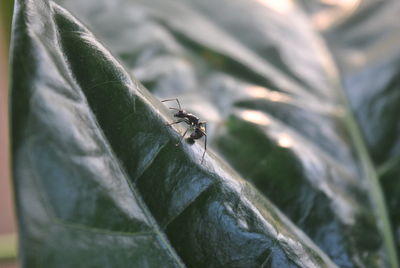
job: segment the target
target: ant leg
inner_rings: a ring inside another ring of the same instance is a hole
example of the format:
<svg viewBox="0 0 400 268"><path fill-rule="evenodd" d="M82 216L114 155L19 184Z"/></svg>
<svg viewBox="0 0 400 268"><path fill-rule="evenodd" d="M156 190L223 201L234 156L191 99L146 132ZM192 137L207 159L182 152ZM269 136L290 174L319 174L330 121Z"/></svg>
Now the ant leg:
<svg viewBox="0 0 400 268"><path fill-rule="evenodd" d="M189 129L190 128L187 128L183 135L181 137L178 143L176 143L176 146L180 146L179 145L182 141Z"/></svg>
<svg viewBox="0 0 400 268"><path fill-rule="evenodd" d="M173 101L175 100L177 103L179 107L179 110L181 110L181 106L179 100L177 98L174 98L170 99L163 100L160 102Z"/></svg>
<svg viewBox="0 0 400 268"><path fill-rule="evenodd" d="M207 146L207 135L203 136L205 137L205 145L204 150L201 161L201 164L203 164L204 158L206 152Z"/></svg>
<svg viewBox="0 0 400 268"><path fill-rule="evenodd" d="M179 120L171 123L167 123L166 126L169 126L183 122L185 122L185 120Z"/></svg>
<svg viewBox="0 0 400 268"><path fill-rule="evenodd" d="M200 130L203 135L204 135L205 139L205 143L204 150L201 161L201 164L203 164L204 158L206 152L207 146L207 136L206 131L207 133L207 128L206 121L202 121L201 123L204 124L204 131L202 130Z"/></svg>

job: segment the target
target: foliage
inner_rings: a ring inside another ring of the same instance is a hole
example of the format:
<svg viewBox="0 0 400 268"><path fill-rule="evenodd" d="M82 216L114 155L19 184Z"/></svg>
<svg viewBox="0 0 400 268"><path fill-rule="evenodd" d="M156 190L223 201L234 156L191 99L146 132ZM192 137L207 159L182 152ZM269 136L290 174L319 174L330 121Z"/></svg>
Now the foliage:
<svg viewBox="0 0 400 268"><path fill-rule="evenodd" d="M397 266L396 248L389 220L398 229L399 218L396 212L398 182L399 138L395 125L399 118L398 48L392 45L373 51L375 43L386 44L390 34L377 36L373 27L357 34L352 31L371 9L367 4L322 34L312 26L310 18L324 10L310 10L308 15L290 0L281 5L246 1L147 1L66 0L57 2L19 0L16 5L13 43L12 127L13 135L13 162L21 236L22 261L32 267L71 265L127 267L166 266L213 267L331 267L370 267ZM164 125L172 120L169 110L154 98L178 97L185 108L207 120L209 146L204 165L200 165L203 143L175 145L185 126L169 128ZM349 44L365 56L365 64L357 65L351 57L343 59ZM380 184L381 176L389 203L386 207ZM217 154L223 155L236 171L231 169ZM380 74L377 82L370 73ZM78 19L59 5L71 11Z"/></svg>

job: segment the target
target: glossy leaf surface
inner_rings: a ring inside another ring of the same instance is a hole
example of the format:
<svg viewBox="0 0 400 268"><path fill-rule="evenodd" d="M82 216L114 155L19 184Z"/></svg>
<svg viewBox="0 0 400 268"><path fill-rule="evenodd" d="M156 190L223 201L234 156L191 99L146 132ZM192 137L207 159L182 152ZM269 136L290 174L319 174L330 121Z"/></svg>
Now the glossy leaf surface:
<svg viewBox="0 0 400 268"><path fill-rule="evenodd" d="M365 116L364 96L369 95L364 85L371 85L372 76L358 78L359 90L343 90L341 83L343 74L348 73L355 78L354 72L344 71L341 60L353 58L335 48L335 40L349 40L349 44L354 44L355 55L373 31L378 32L393 21L396 3L389 1L375 10L371 1L361 1L359 11L347 13L342 27L332 34L322 34L314 29L324 16L307 15L291 1L131 1L87 1L85 6L74 0L60 0L60 2L91 27L142 83L161 98L178 96L185 107L208 121L211 146L221 152L238 171L274 202L319 245L341 267L378 266L396 266L396 256L386 210L378 180L380 173L374 165L377 157L368 137L387 114L395 116L396 96L396 86L387 83L390 94L380 93L386 101L383 109L373 109L370 116ZM395 126L396 116L386 122L381 135L375 139L374 146L383 155L399 141ZM389 44L397 54L395 44L376 34L369 42L373 44ZM358 32L360 20L373 21L381 26L369 27L372 22L367 22L364 30ZM330 54L330 48L341 72L337 72ZM387 37L396 38L396 30L388 31ZM317 1L302 1L308 5L317 5ZM322 37L330 43L329 48L324 46ZM389 78L394 76L377 66ZM396 213L396 207L390 206L391 214ZM368 50L365 54L369 57L376 55ZM384 14L377 21L374 14ZM385 56L391 58L392 51ZM132 37L141 36L140 40Z"/></svg>
<svg viewBox="0 0 400 268"><path fill-rule="evenodd" d="M199 163L203 150L202 144L174 146L179 137L175 130L164 126L171 118L168 110L134 79L129 76L118 62L90 31L64 9L50 1L17 1L14 19L12 61L12 108L13 166L21 240L20 248L23 265L31 267L128 267L260 267L331 267L335 266L325 254L266 199L211 152L207 153L204 166ZM136 35L137 41L146 40L146 36Z"/></svg>

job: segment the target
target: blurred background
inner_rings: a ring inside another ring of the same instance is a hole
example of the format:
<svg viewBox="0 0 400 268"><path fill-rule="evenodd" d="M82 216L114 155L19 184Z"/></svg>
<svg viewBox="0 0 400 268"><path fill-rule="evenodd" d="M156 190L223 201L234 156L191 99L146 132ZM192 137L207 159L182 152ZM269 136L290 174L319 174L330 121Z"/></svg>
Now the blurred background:
<svg viewBox="0 0 400 268"><path fill-rule="evenodd" d="M11 24L13 4L13 0L2 0L0 3L0 268L8 268L17 267L16 260L17 235L13 203L13 199L10 173L9 150L8 123L8 84L9 80L8 63L8 58Z"/></svg>

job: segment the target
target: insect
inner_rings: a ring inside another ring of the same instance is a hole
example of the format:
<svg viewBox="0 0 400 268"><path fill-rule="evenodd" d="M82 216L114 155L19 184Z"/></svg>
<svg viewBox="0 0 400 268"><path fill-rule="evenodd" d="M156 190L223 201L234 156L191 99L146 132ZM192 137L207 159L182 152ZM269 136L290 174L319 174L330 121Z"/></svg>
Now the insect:
<svg viewBox="0 0 400 268"><path fill-rule="evenodd" d="M206 121L200 121L199 117L193 114L189 113L182 109L179 100L176 98L173 99L168 99L160 101L162 102L173 101L177 102L179 108L170 107L168 108L177 111L174 115L174 117L180 118L176 121L166 125L169 126L180 123L184 122L189 126L183 134L180 139L176 146L180 144L183 139L188 131L191 130L192 132L187 140L194 142L198 139L205 137L204 150L201 161L202 165L207 148L207 144L206 125Z"/></svg>

